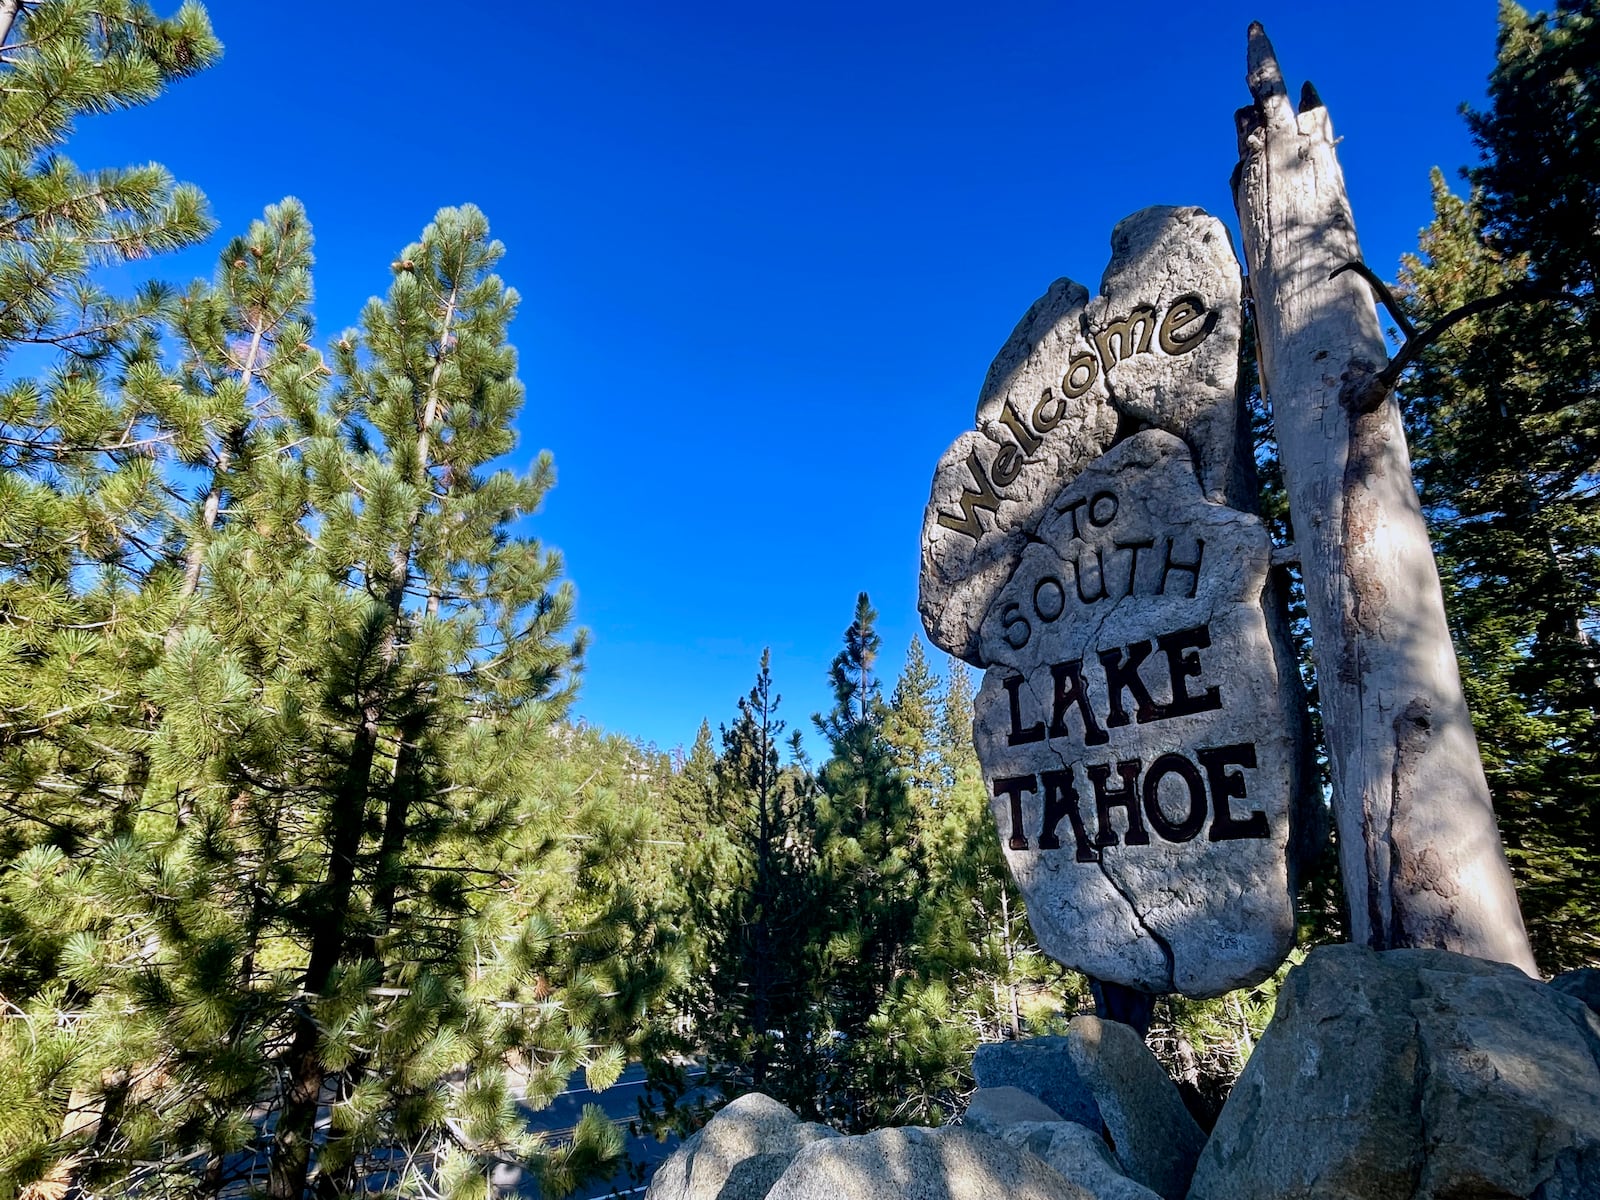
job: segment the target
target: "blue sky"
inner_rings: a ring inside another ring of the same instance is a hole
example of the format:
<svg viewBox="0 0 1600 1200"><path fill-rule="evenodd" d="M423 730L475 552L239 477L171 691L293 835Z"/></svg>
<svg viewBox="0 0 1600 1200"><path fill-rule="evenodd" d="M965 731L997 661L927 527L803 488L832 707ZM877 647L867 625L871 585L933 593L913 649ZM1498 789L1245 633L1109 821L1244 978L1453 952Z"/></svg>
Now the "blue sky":
<svg viewBox="0 0 1600 1200"><path fill-rule="evenodd" d="M728 721L766 645L791 728L830 705L825 674L861 589L878 608L890 680L921 626L915 610L920 520L937 455L968 425L987 363L1031 302L1062 274L1097 285L1115 221L1148 204L1199 204L1237 228L1229 190L1248 21L1264 21L1291 83L1313 78L1332 115L1367 261L1388 278L1430 217L1428 169L1456 170L1474 159L1458 105L1481 102L1494 51L1495 5L1487 0L1371 3L1011 4L618 4L339 2L276 11L253 0L207 4L226 51L223 63L144 109L87 120L66 152L85 167L157 160L204 189L222 226L213 246L159 264L168 278L208 275L220 242L286 194L305 201L317 233L319 335L336 335L388 281L388 263L443 204L477 202L508 249L500 272L525 298L513 332L528 393L516 466L550 448L560 476L534 531L564 552L593 641L578 714L666 748L691 740L701 718Z"/></svg>

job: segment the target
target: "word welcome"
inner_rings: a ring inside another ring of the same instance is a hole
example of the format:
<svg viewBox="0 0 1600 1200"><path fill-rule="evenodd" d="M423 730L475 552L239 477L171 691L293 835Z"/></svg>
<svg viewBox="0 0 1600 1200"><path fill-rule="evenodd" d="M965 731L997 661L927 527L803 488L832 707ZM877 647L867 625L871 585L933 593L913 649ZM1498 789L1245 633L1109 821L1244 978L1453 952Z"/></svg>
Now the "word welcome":
<svg viewBox="0 0 1600 1200"><path fill-rule="evenodd" d="M1158 321L1155 307L1142 304L1093 335L1093 347L1073 351L1059 385L1046 386L1026 420L1010 399L1006 401L999 418L1015 441L1003 443L987 468L976 448L969 453L966 463L975 487L965 489L959 501L960 516L941 510L937 515L938 524L977 540L983 533L979 509L996 515L1002 492L1018 478L1027 459L1043 445L1043 435L1056 427L1066 414L1066 404L1087 394L1101 376L1125 359L1151 351L1152 338L1169 357L1186 354L1202 342L1216 326L1217 312L1206 308L1203 298L1194 292L1176 298Z"/></svg>

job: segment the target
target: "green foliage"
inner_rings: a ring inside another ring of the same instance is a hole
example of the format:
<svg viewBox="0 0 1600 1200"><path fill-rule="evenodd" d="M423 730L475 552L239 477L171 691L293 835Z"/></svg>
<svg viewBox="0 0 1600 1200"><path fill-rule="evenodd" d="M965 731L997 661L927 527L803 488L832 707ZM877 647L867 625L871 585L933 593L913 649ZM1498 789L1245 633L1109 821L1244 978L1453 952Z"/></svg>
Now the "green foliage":
<svg viewBox="0 0 1600 1200"><path fill-rule="evenodd" d="M830 756L813 778L796 750L782 763L768 659L716 758L705 728L674 777L672 789L685 823L687 867L679 920L697 946L697 965L679 1002L686 1033L654 1043L653 1096L668 1103L664 1119L643 1105L650 1127L686 1127L704 1118L685 1056L699 1051L724 1100L758 1087L804 1114L856 1131L886 1124L939 1123L956 1113L973 1085L969 1067L977 1041L1018 1035L1078 1005L1083 983L1048 961L1033 944L1023 908L1004 867L971 741L972 688L965 667L955 662L942 689L916 645L886 705L877 673L876 615L863 594L830 672L837 704L815 722L830 740Z"/></svg>
<svg viewBox="0 0 1600 1200"><path fill-rule="evenodd" d="M1477 299L1504 294L1517 300L1460 321L1427 349L1404 385L1407 421L1424 507L1435 541L1465 684L1529 931L1540 965L1553 972L1600 957L1600 858L1596 713L1600 703L1600 654L1594 642L1600 592L1600 520L1595 482L1600 459L1600 309L1594 293L1600 250L1600 102L1600 24L1594 4L1573 2L1539 16L1502 4L1498 62L1490 80L1490 110L1468 116L1483 162L1469 173L1473 192L1462 200L1434 176L1435 219L1403 268L1405 304L1420 326Z"/></svg>
<svg viewBox="0 0 1600 1200"><path fill-rule="evenodd" d="M579 1066L601 1087L636 1053L660 995L683 982L683 963L651 900L666 869L648 846L662 766L630 744L564 723L583 652L559 556L523 532L554 478L548 454L526 474L500 469L524 395L506 333L517 299L492 271L501 251L477 209L446 209L393 264L391 288L324 357L311 345L312 235L303 208L287 199L223 248L214 280L68 336L69 308L50 320L61 363L48 378L0 388L8 543L0 569L0 654L11 673L0 690L0 800L13 816L0 843L0 930L13 950L1 965L0 1069L12 1103L0 1125L0 1195L27 1189L212 1196L248 1185L279 1195L482 1191L496 1163L521 1162L556 1196L617 1158L617 1131L594 1113L559 1147L530 1135L519 1102L546 1104ZM139 71L105 67L119 53L166 77L197 64L198 8L153 26L141 6L28 5L24 65L54 37L82 37L116 94L139 98ZM76 70L70 45L50 67L58 84Z"/></svg>
<svg viewBox="0 0 1600 1200"><path fill-rule="evenodd" d="M22 343L55 346L67 350L78 369L103 361L143 322L159 314L165 296L161 288L146 289L127 301L113 298L88 278L92 266L132 260L193 244L211 232L201 193L189 185L176 185L158 165L82 172L56 151L81 116L145 103L157 97L167 84L213 64L222 53L201 5L187 2L172 19L157 18L148 4L127 0L46 0L25 4L5 39L0 109L0 345L0 356ZM45 438L36 449L47 454L53 439Z"/></svg>
<svg viewBox="0 0 1600 1200"><path fill-rule="evenodd" d="M818 990L811 949L818 914L813 873L816 817L812 780L794 741L785 762L778 695L773 691L769 655L764 651L755 684L739 704L736 722L722 730L723 752L714 765L713 818L693 836L688 849L685 922L693 930L697 946L696 970L684 1003L713 1078L728 1098L747 1090L762 1090L805 1112L816 1113L813 1083L824 1027L816 1001ZM704 749L690 759L703 771Z"/></svg>
<svg viewBox="0 0 1600 1200"><path fill-rule="evenodd" d="M90 272L201 240L211 228L199 191L175 184L158 166L82 172L58 152L79 116L150 101L170 82L211 64L221 52L200 6L189 4L165 21L141 3L62 1L24 4L4 30L0 95L0 366L26 346L30 362L52 355L54 364L39 377L0 379L0 801L12 817L0 844L10 854L41 837L70 850L123 809L124 757L136 739L126 731L131 681L151 664L144 632L160 599L140 586L161 565L158 526L165 515L160 454L171 436L161 419L178 388L156 355L156 330L171 298L168 289L149 285L130 297L112 297Z"/></svg>

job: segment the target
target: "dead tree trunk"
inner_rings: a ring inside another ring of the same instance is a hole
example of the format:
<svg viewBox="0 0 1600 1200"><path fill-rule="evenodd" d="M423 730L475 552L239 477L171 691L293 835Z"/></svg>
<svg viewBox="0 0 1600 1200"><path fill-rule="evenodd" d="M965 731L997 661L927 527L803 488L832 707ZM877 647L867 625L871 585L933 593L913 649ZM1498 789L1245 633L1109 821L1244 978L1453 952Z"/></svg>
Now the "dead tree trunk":
<svg viewBox="0 0 1600 1200"><path fill-rule="evenodd" d="M1398 406L1378 374L1388 360L1372 292L1356 272L1332 273L1361 257L1327 112L1309 83L1295 113L1265 30L1253 23L1249 32L1248 81L1255 103L1238 113L1240 154L1234 187L1255 310L1262 382L1272 408L1306 592L1332 776L1333 806L1353 942L1378 948L1438 947L1535 969L1497 827L1446 621L1438 575L1414 486Z"/></svg>

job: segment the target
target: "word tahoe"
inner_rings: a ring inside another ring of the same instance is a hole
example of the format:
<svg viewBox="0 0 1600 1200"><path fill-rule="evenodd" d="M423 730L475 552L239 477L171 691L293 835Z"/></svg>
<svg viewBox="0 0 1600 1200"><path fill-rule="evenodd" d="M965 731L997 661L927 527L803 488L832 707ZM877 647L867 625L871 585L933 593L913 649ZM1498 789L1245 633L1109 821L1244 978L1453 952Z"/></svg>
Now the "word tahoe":
<svg viewBox="0 0 1600 1200"><path fill-rule="evenodd" d="M1232 809L1231 800L1247 800L1247 786L1239 769L1257 767L1256 746L1250 742L1198 749L1193 757L1173 751L1160 755L1147 768L1139 758L1087 765L1083 774L1092 791L1095 829L1092 837L1085 823L1082 798L1074 785L1075 767L994 779L993 795L1008 798L1010 816L1009 849L1023 851L1031 848L1024 826L1022 797L1027 793L1042 794L1042 814L1035 848L1043 852L1062 849L1058 828L1064 817L1070 824L1079 863L1099 862L1100 850L1120 844L1111 810L1123 809L1125 834L1120 841L1130 847L1151 845L1145 822L1161 841L1177 845L1194 839L1206 823L1209 793L1209 841L1263 840L1271 836L1266 815L1257 809L1241 816ZM1114 787L1110 781L1114 772L1119 781Z"/></svg>

